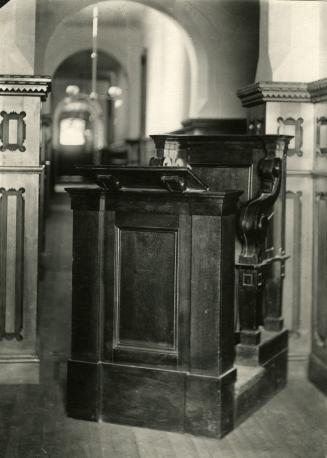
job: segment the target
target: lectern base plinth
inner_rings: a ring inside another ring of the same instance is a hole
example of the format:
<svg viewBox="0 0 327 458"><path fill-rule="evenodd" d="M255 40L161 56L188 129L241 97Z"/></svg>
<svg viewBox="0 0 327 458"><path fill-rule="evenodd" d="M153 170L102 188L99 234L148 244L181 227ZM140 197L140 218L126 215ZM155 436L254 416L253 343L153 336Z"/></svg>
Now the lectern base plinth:
<svg viewBox="0 0 327 458"><path fill-rule="evenodd" d="M240 345L237 346L237 356L236 360L237 376L237 382L235 385L235 423L238 424L244 420L254 411L263 405L270 398L284 387L287 381L288 335L287 329L277 333L265 332L264 330L262 334L263 339L260 344L250 349Z"/></svg>
<svg viewBox="0 0 327 458"><path fill-rule="evenodd" d="M220 377L197 375L185 372L137 366L121 365L106 363L89 363L70 360L68 366L68 397L67 412L69 416L87 420L100 421L179 432L184 432L211 437L219 438L233 429L234 423L234 385L236 378L236 370L232 369Z"/></svg>

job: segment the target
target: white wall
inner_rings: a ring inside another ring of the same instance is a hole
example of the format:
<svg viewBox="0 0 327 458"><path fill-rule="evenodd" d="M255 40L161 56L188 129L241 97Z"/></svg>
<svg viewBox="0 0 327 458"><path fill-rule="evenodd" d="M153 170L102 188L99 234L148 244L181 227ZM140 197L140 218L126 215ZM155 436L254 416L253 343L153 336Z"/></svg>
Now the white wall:
<svg viewBox="0 0 327 458"><path fill-rule="evenodd" d="M187 53L184 36L180 26L166 16L151 9L146 12L146 17L144 31L144 45L148 51L148 61L147 84L148 89L147 98L146 129L146 134L165 133L179 128L183 120L189 117L190 95L190 84L191 76L189 59Z"/></svg>
<svg viewBox="0 0 327 458"><path fill-rule="evenodd" d="M327 4L323 1L296 0L292 1L278 0L261 0L260 56L256 76L256 81L269 81L310 82L326 76L327 64L326 50L327 40L326 26L327 14Z"/></svg>
<svg viewBox="0 0 327 458"><path fill-rule="evenodd" d="M0 64L0 74L34 74L35 37L35 11L36 0L10 0L5 6L0 9L0 51L1 55Z"/></svg>

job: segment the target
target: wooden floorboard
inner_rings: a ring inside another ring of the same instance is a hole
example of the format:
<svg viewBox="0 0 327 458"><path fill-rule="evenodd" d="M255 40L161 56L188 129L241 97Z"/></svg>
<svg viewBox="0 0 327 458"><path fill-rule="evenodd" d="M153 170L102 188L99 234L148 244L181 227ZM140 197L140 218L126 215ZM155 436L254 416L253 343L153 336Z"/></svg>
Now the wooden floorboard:
<svg viewBox="0 0 327 458"><path fill-rule="evenodd" d="M62 195L49 216L46 251L43 257L44 270L40 287L40 303L41 385L13 385L0 387L0 458L255 458L327 458L327 398L305 379L291 380L286 388L222 440L216 440L174 433L103 423L95 423L68 418L65 413L65 393L66 361L69 351L71 280L71 216L66 199Z"/></svg>

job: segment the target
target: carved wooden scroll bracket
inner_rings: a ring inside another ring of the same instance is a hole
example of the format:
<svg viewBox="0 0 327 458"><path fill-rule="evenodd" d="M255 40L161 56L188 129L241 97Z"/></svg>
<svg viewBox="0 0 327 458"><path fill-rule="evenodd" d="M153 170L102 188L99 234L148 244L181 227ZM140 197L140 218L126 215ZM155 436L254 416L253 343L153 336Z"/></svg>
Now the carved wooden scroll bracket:
<svg viewBox="0 0 327 458"><path fill-rule="evenodd" d="M268 228L274 204L279 195L282 181L282 159L274 157L265 157L259 164L258 172L261 179L261 189L257 197L244 205L240 213L239 226L241 245L241 252L237 266L238 274L238 296L240 327L240 345L257 345L260 341L260 333L259 326L264 323L263 308L263 297L266 273L271 263L275 261L277 257L267 259L265 249ZM278 327L282 326L282 322L278 323L272 326Z"/></svg>
<svg viewBox="0 0 327 458"><path fill-rule="evenodd" d="M272 208L279 194L282 180L282 162L280 158L266 158L261 160L259 167L259 174L261 177L262 186L259 196L245 204L240 213L239 226L239 231L242 248L240 258L240 262L248 264L254 264L259 263L263 260L264 244L270 219L272 215Z"/></svg>

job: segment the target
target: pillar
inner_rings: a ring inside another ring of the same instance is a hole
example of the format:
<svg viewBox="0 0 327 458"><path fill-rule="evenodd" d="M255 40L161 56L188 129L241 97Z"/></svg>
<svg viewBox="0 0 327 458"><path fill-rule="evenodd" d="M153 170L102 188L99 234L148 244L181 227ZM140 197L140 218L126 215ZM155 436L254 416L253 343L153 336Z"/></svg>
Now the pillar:
<svg viewBox="0 0 327 458"><path fill-rule="evenodd" d="M317 302L322 300L321 288L324 284L327 273L327 257L324 253L327 247L323 232L322 223L327 216L326 210L327 172L327 104L327 79L322 79L326 71L323 53L326 33L323 25L327 15L327 6L324 2L278 1L265 0L261 2L260 35L260 51L255 83L240 89L238 93L243 106L247 108L248 132L254 134L291 134L293 138L289 145L287 164L286 195L286 253L291 258L287 261L283 297L283 314L286 326L290 330L289 351L289 363L290 373L294 375L306 375L312 340L314 345L317 319L312 321L312 316L316 316ZM319 335L326 341L327 323Z"/></svg>
<svg viewBox="0 0 327 458"><path fill-rule="evenodd" d="M40 123L41 101L45 99L50 88L50 78L45 77L1 75L0 80L0 383L37 383L39 379L39 362L37 344L37 301L38 279L38 225L39 203L39 184L42 167L40 163Z"/></svg>

